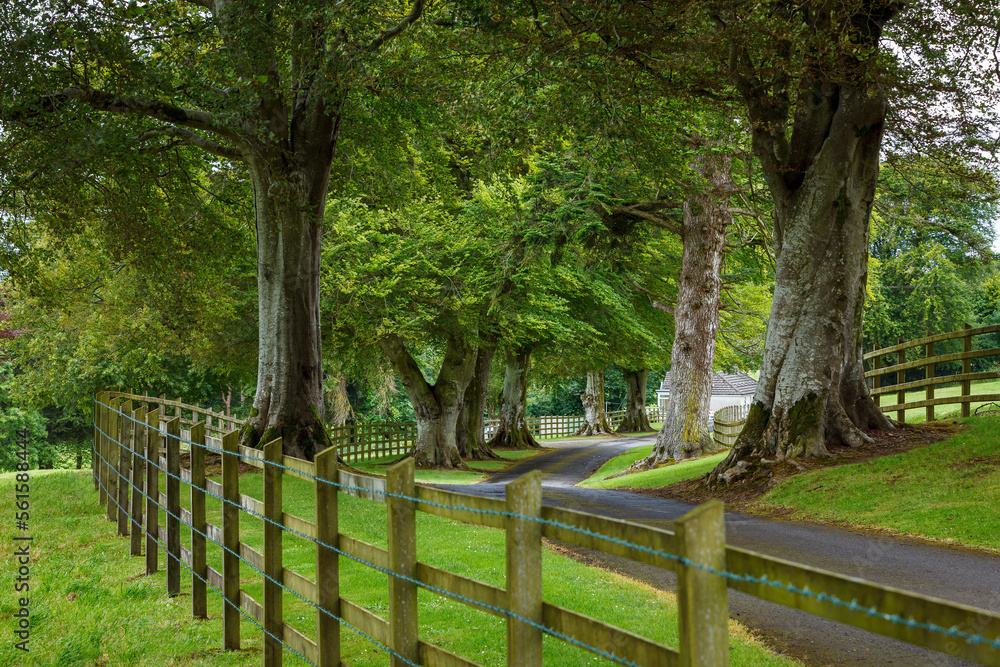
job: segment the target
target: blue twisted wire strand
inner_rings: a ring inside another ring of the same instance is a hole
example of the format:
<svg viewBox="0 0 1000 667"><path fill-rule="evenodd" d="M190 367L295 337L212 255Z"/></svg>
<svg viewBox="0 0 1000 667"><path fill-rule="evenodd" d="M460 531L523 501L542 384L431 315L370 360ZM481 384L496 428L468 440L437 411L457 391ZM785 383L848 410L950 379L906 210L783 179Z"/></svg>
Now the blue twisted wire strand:
<svg viewBox="0 0 1000 667"><path fill-rule="evenodd" d="M413 667L420 667L414 663L345 620L304 597L267 574L245 559L238 553L228 548L204 532L197 529L191 524L186 522L154 499L146 495L157 507L161 509L169 516L177 519L180 523L237 558L268 580L299 598L314 608L343 624L360 636L376 646L395 656ZM255 619L240 608L240 613L248 618L264 632L281 643L294 653L310 664L314 664L282 640L268 631ZM102 455L98 454L99 458L107 464L119 477L124 479L133 489L138 489L129 479L113 468L110 464ZM217 589L196 573L182 560L178 559L184 566L214 591L222 596L222 592ZM161 467L140 454L139 456L167 475L176 479L180 478ZM150 534L146 532L158 545L166 551L161 542ZM206 494L221 500L225 500L205 490ZM113 500L116 506L125 511L117 501ZM256 514L240 505L240 508L251 513ZM107 492L106 486L98 482L103 489ZM120 443L112 438L112 442ZM133 520L133 524L139 525ZM98 427L98 431L103 432Z"/></svg>
<svg viewBox="0 0 1000 667"><path fill-rule="evenodd" d="M1000 650L1000 638L990 639L977 634L961 631L956 627L946 628L931 622L925 622L879 611L875 606L868 608L858 604L856 598L848 602L835 595L811 592L806 586L802 588L771 579L764 575L759 577L734 573L699 563L682 556L568 524L563 522L499 510L494 510L439 503L381 490L348 485L328 480L261 458L240 454L243 459L258 461L266 465L271 465L298 475L347 490L352 490L412 501L429 506L533 521L574 532L684 564L733 581L765 585L821 601L912 628L917 628L960 639L972 645L986 644L993 650ZM204 447L209 451L225 453L221 450L184 439L179 439L191 445ZM133 421L137 420L95 399L96 402ZM165 433L154 427L150 427L160 433Z"/></svg>
<svg viewBox="0 0 1000 667"><path fill-rule="evenodd" d="M627 667L639 667L636 663L580 641L572 637L508 610L449 591L393 571L360 558L306 534L299 532L244 506L240 503L222 497L199 487L199 490L223 503L232 505L253 516L278 527L285 531L325 548L367 567L398 579L409 582L446 597L456 599L472 606L477 606L517 620L578 647L592 652L599 656ZM316 604L275 580L235 553L242 561L269 580L280 586L313 607L319 608ZM215 540L163 508L165 512L176 518L184 525L231 553L234 553ZM191 484L138 453L140 458L150 463L168 476L180 480L186 484ZM369 640L408 663L413 664L376 640ZM106 434L95 423L95 428L113 442L120 443ZM159 508L163 506L153 500ZM353 628L347 621L341 621ZM359 630L355 629L360 634L364 634Z"/></svg>
<svg viewBox="0 0 1000 667"><path fill-rule="evenodd" d="M314 663L272 633L267 630L255 619L240 607L237 606L238 611L255 625L263 632L272 638L275 639L310 665L316 665ZM207 586L222 597L223 593L213 586L207 579L202 577L198 574L180 558L175 559ZM116 506L123 512L127 512L117 500L113 498L106 486L98 480L99 487L101 487ZM166 552L167 550L160 540L148 533L145 534L149 537L162 549ZM154 500L153 502L171 516L175 516L165 508ZM110 463L99 454L97 456L110 466ZM130 481L129 486L135 487ZM191 526L182 521L183 525ZM119 477L125 478L119 472ZM249 562L248 565L252 566Z"/></svg>

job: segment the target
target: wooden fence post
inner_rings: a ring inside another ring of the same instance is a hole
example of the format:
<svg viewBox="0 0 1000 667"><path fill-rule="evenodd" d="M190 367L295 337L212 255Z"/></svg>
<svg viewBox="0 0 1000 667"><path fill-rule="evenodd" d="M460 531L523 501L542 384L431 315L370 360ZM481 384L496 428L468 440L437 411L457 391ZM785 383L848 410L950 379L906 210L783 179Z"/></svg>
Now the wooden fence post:
<svg viewBox="0 0 1000 667"><path fill-rule="evenodd" d="M177 596L180 592L180 446L180 418L176 416L166 424L166 467L167 477L165 481L167 514L165 518L166 526L166 587L168 596Z"/></svg>
<svg viewBox="0 0 1000 667"><path fill-rule="evenodd" d="M726 565L725 546L724 504L717 500L712 500L697 507L675 521L677 553L693 564L679 562L677 568L677 591L679 612L680 662L681 667L724 667L729 664L728 599L727 582L721 575L699 568L695 564L723 571Z"/></svg>
<svg viewBox="0 0 1000 667"><path fill-rule="evenodd" d="M897 354L897 364L904 364L906 359L906 353L905 349L900 349ZM897 373L897 384L903 384L905 381L905 370L899 370ZM897 393L897 403L901 404L905 403L905 390L899 390ZM897 422L901 423L905 423L905 410L897 410ZM903 340L899 337L898 344L903 344Z"/></svg>
<svg viewBox="0 0 1000 667"><path fill-rule="evenodd" d="M192 580L192 613L194 617L207 619L207 545L206 538L207 524L205 491L206 487L205 456L206 426L205 422L199 422L190 429L191 450L190 455L190 469L191 479L190 486L191 536Z"/></svg>
<svg viewBox="0 0 1000 667"><path fill-rule="evenodd" d="M120 409L122 413L120 420L121 425L118 449L118 472L116 476L118 480L117 534L121 536L129 535L129 520L128 505L130 495L129 491L130 465L133 455L132 442L133 427L130 419L132 410L132 401L122 401Z"/></svg>
<svg viewBox="0 0 1000 667"><path fill-rule="evenodd" d="M925 365L925 379L935 379L935 365L932 361ZM935 406L929 405L925 407L925 421L928 422L934 421ZM925 346L925 356L928 360L934 356L934 342L928 342ZM931 401L935 396L935 386L929 383L926 387L926 399ZM931 334L928 330L927 334L928 338Z"/></svg>
<svg viewBox="0 0 1000 667"><path fill-rule="evenodd" d="M115 521L115 500L117 496L117 482L116 477L118 448L117 443L120 439L118 415L116 411L120 401L112 398L109 402L108 417L108 428L104 431L108 434L105 445L105 457L107 497L106 516L109 521Z"/></svg>
<svg viewBox="0 0 1000 667"><path fill-rule="evenodd" d="M94 457L96 468L96 482L99 494L99 501L102 505L106 500L106 475L104 461L104 446L106 429L108 393L103 391L100 395L100 403L95 414L95 446Z"/></svg>
<svg viewBox="0 0 1000 667"><path fill-rule="evenodd" d="M874 359L874 367L875 373L873 377L873 387L876 391L881 388L881 375L879 371L881 368L881 355L877 355ZM880 393L873 392L873 399L876 407L880 407L881 397Z"/></svg>
<svg viewBox="0 0 1000 667"><path fill-rule="evenodd" d="M541 629L543 604L542 590L541 535L541 524L530 517L541 517L541 472L531 471L506 486L506 511L529 518L506 517L506 583L509 611L513 614L532 622L528 623L512 616L507 618L507 664L528 667L542 666L542 633Z"/></svg>
<svg viewBox="0 0 1000 667"><path fill-rule="evenodd" d="M229 650L240 650L240 576L239 541L239 521L240 501L238 469L239 463L239 434L235 432L225 433L222 439L223 448L221 477L223 502L222 508L223 558L223 595L225 600L223 616L224 649Z"/></svg>
<svg viewBox="0 0 1000 667"><path fill-rule="evenodd" d="M144 499L143 486L143 456L146 440L145 409L141 404L132 414L134 430L132 464L131 469L132 479L131 500L130 505L132 525L130 529L130 555L137 556L142 555L143 521L143 503Z"/></svg>
<svg viewBox="0 0 1000 667"><path fill-rule="evenodd" d="M335 667L340 664L341 655L340 642L340 627L339 556L335 550L316 544L317 625L317 651L319 667ZM316 472L315 489L315 506L316 538L318 542L339 548L338 502L337 471L337 449L334 445L316 455L314 460Z"/></svg>
<svg viewBox="0 0 1000 667"><path fill-rule="evenodd" d="M264 445L263 452L265 463L263 469L263 513L265 518L263 528L263 569L265 577L263 587L263 626L265 633L263 640L263 667L278 667L282 666L283 632L283 570L282 551L283 539L282 488L283 470L275 465L282 463L283 449L281 438Z"/></svg>
<svg viewBox="0 0 1000 667"><path fill-rule="evenodd" d="M418 661L418 628L417 587L415 583L390 575L389 584L390 647L400 656L414 663ZM387 501L388 527L388 547L389 569L393 572L414 579L416 578L416 543L415 504L413 500L388 496ZM408 458L387 469L387 493L413 498L415 493L414 474L415 465L412 458ZM391 667L402 667L407 664L394 654L391 659Z"/></svg>
<svg viewBox="0 0 1000 667"><path fill-rule="evenodd" d="M970 353L972 350L972 337L967 332L963 339L963 353ZM971 381L967 379L962 381L962 396L965 397L971 396ZM969 417L971 413L971 402L963 401L961 407L961 413L962 417ZM963 374L971 374L971 359L963 358ZM964 329L968 330L972 328L968 323L964 323Z"/></svg>
<svg viewBox="0 0 1000 667"><path fill-rule="evenodd" d="M98 452L101 439L100 430L101 420L103 416L103 408L101 404L103 401L103 392L95 392L94 414L93 418L94 422L94 431L92 461L92 473L95 490L99 492L99 497L103 492L100 486L99 471L99 461Z"/></svg>
<svg viewBox="0 0 1000 667"><path fill-rule="evenodd" d="M158 550L159 516L159 425L160 411L158 407L146 414L145 450L146 454L146 557L146 574L152 574L158 571Z"/></svg>

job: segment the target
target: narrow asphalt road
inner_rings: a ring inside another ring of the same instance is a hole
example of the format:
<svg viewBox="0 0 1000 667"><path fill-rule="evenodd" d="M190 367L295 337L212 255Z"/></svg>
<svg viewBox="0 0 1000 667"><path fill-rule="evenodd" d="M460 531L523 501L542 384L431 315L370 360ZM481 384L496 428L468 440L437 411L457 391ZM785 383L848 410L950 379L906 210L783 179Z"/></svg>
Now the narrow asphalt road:
<svg viewBox="0 0 1000 667"><path fill-rule="evenodd" d="M976 551L801 522L777 521L733 513L726 513L727 542L738 547L899 588L1000 612L1000 557ZM773 649L810 665L903 665L954 666L971 664L948 656L730 590L730 615L758 633ZM672 530L673 520L693 508L690 504L631 493L573 487L612 457L653 440L654 435L634 438L606 439L584 442L545 443L558 450L529 459L481 484L445 487L468 493L503 498L505 484L532 469L543 472L543 504L570 508ZM668 591L674 589L674 573L586 548L571 549L609 568Z"/></svg>

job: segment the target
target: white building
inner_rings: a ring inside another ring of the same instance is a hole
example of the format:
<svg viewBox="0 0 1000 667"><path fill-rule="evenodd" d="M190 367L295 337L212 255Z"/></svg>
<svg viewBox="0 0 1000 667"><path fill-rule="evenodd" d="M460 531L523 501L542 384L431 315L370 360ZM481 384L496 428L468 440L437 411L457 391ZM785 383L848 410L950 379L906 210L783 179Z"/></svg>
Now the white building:
<svg viewBox="0 0 1000 667"><path fill-rule="evenodd" d="M713 374L713 381L710 411L713 413L724 407L732 405L744 405L750 403L756 390L757 382L744 373L728 374L718 372ZM666 407L670 392L670 372L667 372L659 390L656 391L659 407Z"/></svg>

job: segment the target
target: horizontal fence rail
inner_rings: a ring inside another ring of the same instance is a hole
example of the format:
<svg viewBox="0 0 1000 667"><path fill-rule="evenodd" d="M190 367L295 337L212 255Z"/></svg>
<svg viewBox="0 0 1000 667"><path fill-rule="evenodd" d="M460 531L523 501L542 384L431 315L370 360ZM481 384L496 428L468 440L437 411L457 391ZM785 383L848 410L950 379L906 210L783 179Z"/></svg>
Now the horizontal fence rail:
<svg viewBox="0 0 1000 667"><path fill-rule="evenodd" d="M713 414L713 437L716 444L720 447L732 447L743 427L749 414L750 404L744 404L723 407Z"/></svg>
<svg viewBox="0 0 1000 667"><path fill-rule="evenodd" d="M506 619L508 665L540 665L543 633L619 664L635 667L689 664L728 665L728 588L982 664L1000 664L1000 615L726 546L722 503L706 503L676 521L674 532L568 509L542 506L539 475L532 472L508 486L506 500L478 497L414 484L412 458L394 465L385 479L338 470L335 447L323 451L311 462L283 455L280 439L258 450L240 447L235 431L208 439L204 421L183 432L179 415L162 424L159 408L149 411L119 394L104 392L95 397L94 483L120 535L131 534L131 553L138 556L145 536L146 572L155 572L164 553L168 595L180 594L182 565L190 575L193 615L204 617L209 590L223 598L224 649L239 649L242 618L262 631L264 666L280 665L285 650L314 665L341 665L340 633L343 626L386 653L394 665L477 665L419 638L415 595L419 588ZM680 645L675 649L543 600L541 587L541 541L543 536L677 571ZM417 511L506 531L506 588L499 588L416 560L414 546ZM387 504L387 549L339 532L336 501L340 493ZM388 576L388 620L340 595L338 570L341 556ZM316 503L315 517L299 517L282 510L282 480L289 475L314 484ZM313 580L283 566L282 536L289 534L316 544L316 574ZM282 597L313 607L318 628L313 638L287 622ZM260 499L240 492L239 464L261 469L264 490ZM241 515L263 521L264 539L261 551L241 541ZM221 457L221 481L205 480L204 455ZM205 497L222 502L221 526L206 522ZM254 599L240 585L250 577L264 582L262 599ZM209 545L223 555L221 571L206 565ZM188 486L189 508L181 507L180 484ZM181 544L181 525L191 530L188 545ZM186 470L179 465L182 449L189 455ZM161 510L167 525L158 525ZM167 483L160 492L160 474Z"/></svg>
<svg viewBox="0 0 1000 667"><path fill-rule="evenodd" d="M329 430L332 441L342 459L349 462L362 461L391 456L403 455L412 450L416 441L417 427L415 421L406 423L386 423L356 424L330 427Z"/></svg>
<svg viewBox="0 0 1000 667"><path fill-rule="evenodd" d="M525 417L526 426L533 437L538 440L572 436L584 425L584 416L580 415L560 416L551 415L547 416ZM663 422L667 408L651 406L645 408L648 421L652 423ZM626 414L626 410L606 411L609 426L613 431L620 426ZM484 436L488 440L495 433L500 423L499 418L490 418L485 420Z"/></svg>
<svg viewBox="0 0 1000 667"><path fill-rule="evenodd" d="M964 329L904 342L867 353L862 358L871 362L871 369L865 373L865 378L872 378L871 394L882 412L896 412L896 421L906 423L906 410L924 408L926 421L935 420L935 407L941 405L961 405L961 417L970 417L972 402L1000 402L1000 394L973 394L973 382L1000 378L1000 371L972 372L971 361L975 359L1000 355L1000 348L973 349L973 337L1000 332L1000 324L974 328L967 324ZM960 395L935 397L935 390L940 384L961 383ZM962 361L962 373L946 375L938 375L936 365L956 361ZM962 340L962 352L935 354L935 345L958 340ZM924 378L906 382L906 370L923 369ZM906 391L924 388L924 400L907 400ZM882 395L896 394L895 404L882 405ZM907 360L907 350L923 352L920 357ZM885 376L895 374L895 383L885 384ZM887 356L894 358L885 365Z"/></svg>

